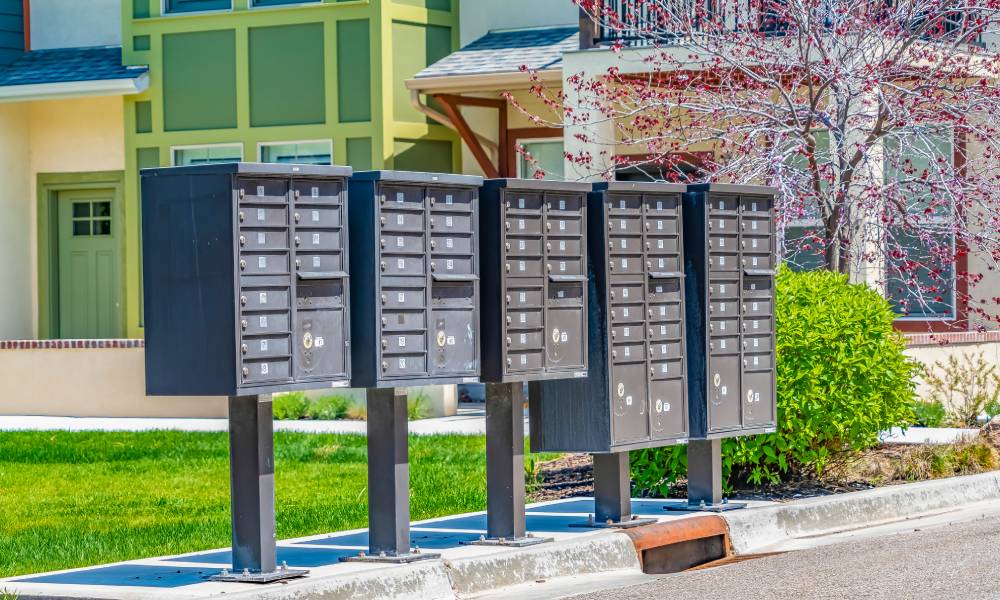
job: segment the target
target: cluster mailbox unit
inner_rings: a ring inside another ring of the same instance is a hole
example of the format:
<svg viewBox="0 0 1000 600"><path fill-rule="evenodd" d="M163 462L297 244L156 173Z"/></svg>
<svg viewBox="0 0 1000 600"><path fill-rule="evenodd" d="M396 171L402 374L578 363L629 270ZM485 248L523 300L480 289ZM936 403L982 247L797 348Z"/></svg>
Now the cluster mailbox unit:
<svg viewBox="0 0 1000 600"><path fill-rule="evenodd" d="M259 402L258 394L322 387L347 387L351 376L348 286L348 231L344 224L348 167L232 163L148 170L142 171L142 210L145 349L147 394L156 395L228 395L229 405L235 580L245 568L249 573L243 580L266 581L301 575L302 571L277 570L274 543L274 504L271 405L268 395Z"/></svg>
<svg viewBox="0 0 1000 600"><path fill-rule="evenodd" d="M368 388L369 553L356 560L400 562L434 558L436 554L411 552L409 524L406 386L478 382L480 371L479 313L480 308L478 216L481 177L394 171L355 172L350 181L349 225L352 232L351 277L353 386Z"/></svg>
<svg viewBox="0 0 1000 600"><path fill-rule="evenodd" d="M480 209L483 308L482 329L482 380L487 383L487 436L488 538L482 542L525 546L546 540L526 536L524 506L523 418L524 382L587 377L587 212L587 195L591 188L589 184L539 180L495 179L484 183Z"/></svg>
<svg viewBox="0 0 1000 600"><path fill-rule="evenodd" d="M596 512L598 525L610 521L618 526L639 523L630 519L628 475L628 450L686 442L689 433L686 391L683 250L683 184L613 182L594 185L588 205L588 239L590 257L589 310L589 377L585 379L540 382L540 400L531 404L532 450L594 452Z"/></svg>

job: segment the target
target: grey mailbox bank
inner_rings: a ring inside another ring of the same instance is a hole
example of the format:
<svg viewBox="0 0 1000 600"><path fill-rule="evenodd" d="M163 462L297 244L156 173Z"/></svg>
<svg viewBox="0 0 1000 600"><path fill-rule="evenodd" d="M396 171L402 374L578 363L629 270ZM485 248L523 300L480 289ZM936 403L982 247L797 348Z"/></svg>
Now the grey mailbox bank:
<svg viewBox="0 0 1000 600"><path fill-rule="evenodd" d="M270 397L257 395L299 389L348 386L350 376L347 230L345 223L347 181L352 169L343 167L233 163L145 170L141 173L146 392L152 395L224 395L229 397L234 572L227 578L250 581L269 581L304 574L275 568L273 454Z"/></svg>

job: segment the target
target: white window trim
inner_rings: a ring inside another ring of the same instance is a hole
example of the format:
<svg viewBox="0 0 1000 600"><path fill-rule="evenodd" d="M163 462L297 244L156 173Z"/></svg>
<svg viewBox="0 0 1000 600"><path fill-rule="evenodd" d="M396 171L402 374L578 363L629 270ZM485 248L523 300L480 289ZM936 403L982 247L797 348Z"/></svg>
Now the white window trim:
<svg viewBox="0 0 1000 600"><path fill-rule="evenodd" d="M163 17L171 17L193 15L218 14L232 12L234 11L233 4L233 0L229 0L229 8L223 9L213 9L201 11L168 11L168 6L169 0L160 0L160 15Z"/></svg>
<svg viewBox="0 0 1000 600"><path fill-rule="evenodd" d="M286 144L328 143L330 148L330 159L331 165L335 164L334 159L334 144L333 139L326 139L297 140L285 141L273 141L257 142L256 160L260 163L264 163L263 156L263 148L266 146L270 146Z"/></svg>
<svg viewBox="0 0 1000 600"><path fill-rule="evenodd" d="M274 5L258 5L259 0L250 0L249 7L252 10L284 9L287 8L297 8L305 6L318 5L322 4L324 0L299 0L296 2L291 2L286 4Z"/></svg>
<svg viewBox="0 0 1000 600"><path fill-rule="evenodd" d="M520 146L521 145L533 143L556 142L562 143L565 152L565 141L563 137L551 137L547 138L521 138L514 141L514 143ZM522 172L522 163L523 155L515 150L515 155L517 167L516 177L520 179L526 178Z"/></svg>
<svg viewBox="0 0 1000 600"><path fill-rule="evenodd" d="M177 166L176 161L176 151L181 150L188 150L214 148L227 147L240 147L240 155L239 162L243 162L244 156L244 145L240 142L235 142L233 143L197 144L191 145L186 145L170 146L170 162L171 166Z"/></svg>

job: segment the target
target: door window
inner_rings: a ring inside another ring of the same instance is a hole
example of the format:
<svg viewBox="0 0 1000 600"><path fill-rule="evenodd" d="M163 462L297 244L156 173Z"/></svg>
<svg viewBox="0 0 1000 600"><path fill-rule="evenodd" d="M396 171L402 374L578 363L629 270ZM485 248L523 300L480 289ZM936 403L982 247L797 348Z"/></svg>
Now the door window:
<svg viewBox="0 0 1000 600"><path fill-rule="evenodd" d="M107 201L88 202L84 201L74 201L72 205L72 233L73 237L90 236L110 236L112 231L111 214L111 203Z"/></svg>

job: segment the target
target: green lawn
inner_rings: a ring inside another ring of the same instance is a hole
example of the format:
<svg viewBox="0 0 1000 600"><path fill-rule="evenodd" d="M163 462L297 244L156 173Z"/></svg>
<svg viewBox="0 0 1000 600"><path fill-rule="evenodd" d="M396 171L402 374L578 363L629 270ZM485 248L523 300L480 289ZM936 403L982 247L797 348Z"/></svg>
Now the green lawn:
<svg viewBox="0 0 1000 600"><path fill-rule="evenodd" d="M228 546L230 542L228 459L228 441L225 433L146 432L134 433L4 432L0 434L0 577ZM364 436L285 433L275 433L277 527L279 539L367 526L366 467L366 442ZM410 438L412 519L420 519L486 508L484 436L423 436Z"/></svg>

